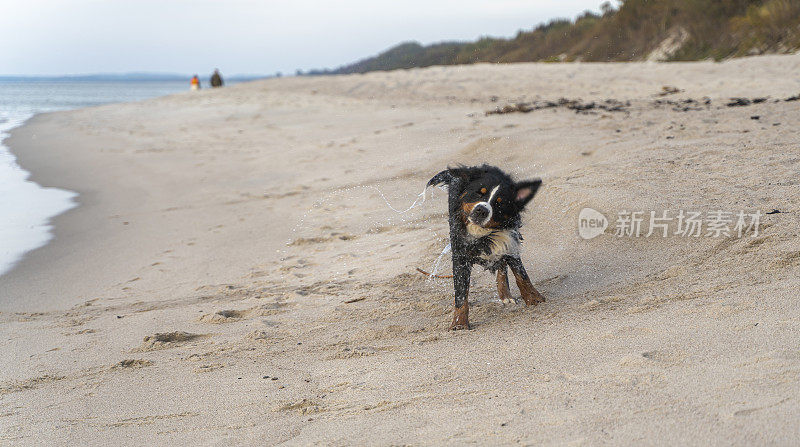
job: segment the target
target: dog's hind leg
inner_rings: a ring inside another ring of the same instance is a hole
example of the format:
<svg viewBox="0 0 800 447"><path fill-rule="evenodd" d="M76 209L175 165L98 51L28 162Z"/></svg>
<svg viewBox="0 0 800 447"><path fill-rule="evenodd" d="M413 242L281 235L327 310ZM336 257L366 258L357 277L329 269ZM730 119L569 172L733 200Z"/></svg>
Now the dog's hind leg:
<svg viewBox="0 0 800 447"><path fill-rule="evenodd" d="M511 294L509 284L506 264L503 261L497 271L497 287L499 298L503 303L507 302L512 300L517 301Z"/></svg>
<svg viewBox="0 0 800 447"><path fill-rule="evenodd" d="M546 300L535 288L534 288L520 259L518 258L512 258L508 260L508 265L515 277L516 283L520 291L522 298L526 305L535 305Z"/></svg>

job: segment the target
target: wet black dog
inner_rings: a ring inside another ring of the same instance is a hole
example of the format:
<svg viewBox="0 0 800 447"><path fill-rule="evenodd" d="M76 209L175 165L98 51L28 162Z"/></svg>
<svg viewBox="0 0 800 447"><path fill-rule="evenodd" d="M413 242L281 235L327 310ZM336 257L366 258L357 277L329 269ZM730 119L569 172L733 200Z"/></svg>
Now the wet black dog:
<svg viewBox="0 0 800 447"><path fill-rule="evenodd" d="M437 174L428 183L428 187L444 183L448 188L449 221L455 295L455 311L451 329L469 329L468 312L469 308L468 297L472 265L478 264L493 272L497 271L497 285L500 299L504 301L512 299L508 285L507 267L511 269L525 305L534 305L545 300L534 288L520 259L519 249L522 238L519 231L521 224L521 213L526 205L534 196L541 185L541 180L514 182L511 177L495 166L483 166L450 168Z"/></svg>

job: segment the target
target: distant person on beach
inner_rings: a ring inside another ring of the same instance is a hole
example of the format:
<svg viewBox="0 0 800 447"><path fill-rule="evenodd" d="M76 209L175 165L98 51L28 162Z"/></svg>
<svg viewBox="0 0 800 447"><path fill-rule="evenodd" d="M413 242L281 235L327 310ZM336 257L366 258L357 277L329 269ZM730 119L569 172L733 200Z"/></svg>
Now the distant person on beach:
<svg viewBox="0 0 800 447"><path fill-rule="evenodd" d="M191 90L198 90L201 88L200 81L198 75L195 74L192 78L191 81Z"/></svg>
<svg viewBox="0 0 800 447"><path fill-rule="evenodd" d="M215 69L210 79L210 84L212 88L221 87L224 85L223 81L218 69Z"/></svg>

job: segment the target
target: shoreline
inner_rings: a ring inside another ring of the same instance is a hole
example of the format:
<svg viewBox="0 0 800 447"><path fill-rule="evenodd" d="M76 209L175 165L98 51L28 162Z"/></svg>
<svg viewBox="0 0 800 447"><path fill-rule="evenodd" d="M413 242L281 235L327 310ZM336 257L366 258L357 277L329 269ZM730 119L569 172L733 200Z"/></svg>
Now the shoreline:
<svg viewBox="0 0 800 447"><path fill-rule="evenodd" d="M5 143L13 130L23 126L33 118L35 114L7 118L0 126L0 156L2 157L3 183L0 188L6 198L4 211L9 227L3 230L4 234L0 234L0 246L9 251L0 262L0 276L12 270L29 252L45 246L53 239L52 226L53 218L77 206L76 199L77 194L73 191L59 188L48 188L34 181L30 172L20 167L16 156Z"/></svg>
<svg viewBox="0 0 800 447"><path fill-rule="evenodd" d="M134 102L149 98L175 93L183 84L172 82L154 82L143 84L139 82L116 83L114 88L107 83L87 83L59 82L60 94L55 98L50 98L45 90L52 82L18 81L0 81L5 87L0 99L9 100L9 107L1 114L7 119L1 124L3 144L1 153L3 166L3 181L0 186L6 199L3 203L6 220L0 233L0 245L5 252L0 262L0 277L8 274L33 251L45 248L54 238L54 218L78 206L77 193L69 189L41 184L34 180L47 162L46 158L36 165L36 172L20 167L18 154L5 144L17 128L21 128L41 115L100 106ZM9 298L5 290L0 295L0 309L4 309ZM48 147L38 149L46 154ZM36 275L31 279L36 282Z"/></svg>
<svg viewBox="0 0 800 447"><path fill-rule="evenodd" d="M44 121L46 129L48 120L58 120L59 115L98 108L140 103L144 101L169 98L189 91L187 90L175 91L176 83L156 81L143 83L150 89L143 89L141 81L119 83L130 88L125 91L103 91L95 101L100 103L89 103L75 108L73 104L82 100L67 96L66 103L55 103L47 110L33 112L21 123L8 130L3 142L22 141L7 145L8 152L20 169L28 174L27 180L44 189L53 189L73 194L69 201L74 205L57 213L50 213L43 225L48 236L46 242L26 251L14 260L9 269L2 271L0 278L10 275L15 278L6 282L0 279L0 284L8 284L10 290L3 294L0 303L0 311L42 309L54 310L62 308L65 304L53 299L55 288L47 286L40 289L29 285L40 282L39 270L47 271L51 257L61 258L76 246L82 245L83 241L66 243L50 252L46 247L55 242L57 229L56 220L64 214L81 206L81 197L77 190L84 188L85 182L81 179L66 181L65 171L81 171L87 169L76 164L70 165L69 169L59 169L48 157L48 149L53 148L57 153L60 142L55 137L50 147L35 141L39 120ZM68 216L63 219L70 227L61 233L72 235L80 232L74 230L98 219L96 214L91 220ZM17 303L9 304L16 297L38 295L44 296L30 303L19 304L27 300L16 299ZM29 132L20 130L22 138L14 140L15 132L30 125L35 129ZM86 289L72 294L91 295L92 289ZM80 297L75 296L67 302L71 305ZM69 159L60 154L62 162ZM21 157L25 158L25 162L20 162ZM21 164L31 164L30 168ZM73 189L65 187L68 183ZM33 260L26 260L33 255ZM52 302L49 306L46 301ZM47 117L55 115L52 119Z"/></svg>
<svg viewBox="0 0 800 447"><path fill-rule="evenodd" d="M28 444L106 443L128 445L145 438L161 445L212 444L490 444L701 444L790 443L800 435L796 420L800 410L797 290L800 286L798 159L799 102L767 101L742 107L725 106L731 96L786 98L800 91L800 56L770 56L720 63L570 65L540 64L458 66L337 77L273 79L195 93L38 116L13 132L7 144L36 181L78 191L82 205L55 218L55 239L0 279L0 290L11 290L0 314L0 384L0 440ZM381 198L401 210L413 202L430 177L449 164L486 162L506 168L519 180L540 177L545 183L524 215L522 258L535 286L548 300L535 308L497 302L495 277L475 268L470 293L471 331L448 331L453 305L451 281L429 281L414 269L432 266L447 241L446 194L431 189L424 204L398 215ZM613 226L587 242L576 233L576 216L586 206L612 217L620 210L780 210L762 217L761 233L740 238L616 237ZM486 116L504 105L563 97L586 101L631 100L625 111L550 109ZM664 85L680 88L669 100L712 97L711 106L685 112L655 102Z"/></svg>
<svg viewBox="0 0 800 447"><path fill-rule="evenodd" d="M126 238L157 239L157 226L166 219L149 215L146 222L138 228L134 218L126 219L130 214L164 212L159 209L142 205L140 198L152 199L138 180L119 182L125 175L141 175L142 171L130 174L129 166L111 161L114 170L100 169L95 158L114 158L115 151L81 151L87 135L65 132L52 133L52 129L72 122L74 116L122 107L137 108L141 101L103 105L73 110L37 114L24 125L13 129L5 141L22 169L30 173L29 179L43 187L64 189L76 192L78 206L51 218L52 238L47 244L29 252L10 270L0 277L0 284L5 290L4 299L0 304L0 311L33 312L65 310L113 289L118 290L110 300L124 300L130 289L125 283L138 281L135 264L148 265L145 259L158 255L159 243L150 241L151 252L144 256L137 246L127 246ZM155 281L174 293L186 294L196 288L193 281L204 281L205 274L172 286L168 279L160 278ZM173 101L174 96L166 96L149 101ZM93 279L88 282L83 279L87 273ZM109 256L108 250L122 252ZM97 276L103 278L98 285ZM168 197L158 198L169 202Z"/></svg>
<svg viewBox="0 0 800 447"><path fill-rule="evenodd" d="M60 169L53 167L53 163L47 160L47 146L34 142L39 122L51 116L66 112L44 112L33 115L23 124L12 129L4 141L19 167L28 173L28 180L44 188L54 188L73 192L75 205L69 209L53 216L48 220L50 237L47 243L24 253L9 270L0 276L0 281L5 287L4 299L0 303L0 311L30 311L34 309L51 310L62 308L59 306L51 307L52 303L41 300L23 304L10 302L9 297L14 296L19 300L22 295L28 293L25 289L29 284L41 281L39 271L55 268L49 266L53 259L62 256L66 250L62 245L67 235L65 231L70 222L75 219L74 215L82 211L84 195L78 188L83 189L82 185L73 183L68 186L60 174ZM29 140L24 142L19 140Z"/></svg>

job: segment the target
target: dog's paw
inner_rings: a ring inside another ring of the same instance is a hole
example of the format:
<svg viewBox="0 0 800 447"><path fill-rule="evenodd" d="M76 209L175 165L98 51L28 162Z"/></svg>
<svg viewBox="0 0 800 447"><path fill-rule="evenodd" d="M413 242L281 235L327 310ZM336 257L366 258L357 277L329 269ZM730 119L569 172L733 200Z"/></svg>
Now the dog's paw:
<svg viewBox="0 0 800 447"><path fill-rule="evenodd" d="M520 299L514 296L513 296L509 293L504 293L500 292L497 297L500 302L504 305L514 303L519 303Z"/></svg>
<svg viewBox="0 0 800 447"><path fill-rule="evenodd" d="M453 319L449 329L453 330L459 330L470 329L468 314L469 306L466 304L460 308L456 307L453 315Z"/></svg>
<svg viewBox="0 0 800 447"><path fill-rule="evenodd" d="M459 323L453 322L450 326L450 330L454 331L461 330L470 330L471 328L469 324L470 323Z"/></svg>
<svg viewBox="0 0 800 447"><path fill-rule="evenodd" d="M539 293L534 291L534 292L529 294L525 294L521 297L527 306L534 306L547 300Z"/></svg>

